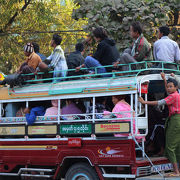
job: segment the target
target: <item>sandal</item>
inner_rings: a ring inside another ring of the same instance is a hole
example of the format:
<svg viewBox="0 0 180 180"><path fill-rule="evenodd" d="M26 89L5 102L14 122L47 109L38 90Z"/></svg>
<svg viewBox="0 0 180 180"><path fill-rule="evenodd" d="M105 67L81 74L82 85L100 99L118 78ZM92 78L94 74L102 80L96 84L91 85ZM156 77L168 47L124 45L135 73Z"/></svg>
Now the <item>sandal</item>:
<svg viewBox="0 0 180 180"><path fill-rule="evenodd" d="M180 174L171 173L166 176L164 177L180 177Z"/></svg>

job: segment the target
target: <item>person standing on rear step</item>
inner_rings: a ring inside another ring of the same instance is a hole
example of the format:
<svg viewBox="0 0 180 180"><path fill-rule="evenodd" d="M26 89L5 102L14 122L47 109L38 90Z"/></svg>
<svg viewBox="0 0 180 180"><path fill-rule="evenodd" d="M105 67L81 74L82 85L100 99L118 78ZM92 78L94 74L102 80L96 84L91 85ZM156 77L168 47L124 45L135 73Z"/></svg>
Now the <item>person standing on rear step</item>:
<svg viewBox="0 0 180 180"><path fill-rule="evenodd" d="M149 60L149 61L153 60L151 45L144 36L143 34L143 30L142 26L140 22L133 22L130 26L130 35L134 40L133 45L130 47L124 50L124 51L119 60L115 63L114 64L114 65L116 68L118 64L126 64L139 62ZM123 66L122 69L124 70L128 70L128 67Z"/></svg>
<svg viewBox="0 0 180 180"><path fill-rule="evenodd" d="M139 102L143 104L154 105L167 105L169 110L169 116L166 121L165 126L165 154L172 164L175 171L167 176L180 176L180 172L178 168L178 162L180 162L180 96L178 92L177 93L178 85L178 84L176 80L171 78L169 79L168 80L166 84L165 82L166 89L169 94L166 98L158 101L143 101L145 100L141 97L139 97ZM161 74L162 78L164 77Z"/></svg>
<svg viewBox="0 0 180 180"><path fill-rule="evenodd" d="M93 56L87 56L85 59L85 63L82 65L76 68L76 70L80 70L83 67L90 68L97 68L97 69L97 73L100 74L113 71L112 70L112 68L108 68L100 67L98 66L102 66L112 65L119 57L119 53L117 49L115 43L116 45L115 41L109 38L108 37L106 30L101 27L97 27L93 32L93 33L95 39L98 44L97 49ZM92 70L95 71L94 69ZM103 75L106 76L108 75Z"/></svg>

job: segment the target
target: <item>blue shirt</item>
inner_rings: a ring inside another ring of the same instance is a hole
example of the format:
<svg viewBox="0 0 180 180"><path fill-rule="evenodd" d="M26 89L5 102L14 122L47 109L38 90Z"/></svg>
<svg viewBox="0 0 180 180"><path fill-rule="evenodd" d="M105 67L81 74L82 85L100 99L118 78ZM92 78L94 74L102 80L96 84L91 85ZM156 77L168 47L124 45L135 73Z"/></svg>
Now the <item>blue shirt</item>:
<svg viewBox="0 0 180 180"><path fill-rule="evenodd" d="M37 116L44 116L45 112L45 108L41 106L37 107L35 107L31 109L30 113L25 115L26 116L26 120L28 124L28 125L32 125L36 119Z"/></svg>
<svg viewBox="0 0 180 180"><path fill-rule="evenodd" d="M38 52L35 53L38 54L40 57L42 61L46 60L46 56Z"/></svg>
<svg viewBox="0 0 180 180"><path fill-rule="evenodd" d="M175 41L171 40L168 36L162 36L164 37L160 37L162 38L158 40L154 43L154 47L153 52L155 60L158 61L173 62L171 63L178 61L180 61L180 50L178 45Z"/></svg>

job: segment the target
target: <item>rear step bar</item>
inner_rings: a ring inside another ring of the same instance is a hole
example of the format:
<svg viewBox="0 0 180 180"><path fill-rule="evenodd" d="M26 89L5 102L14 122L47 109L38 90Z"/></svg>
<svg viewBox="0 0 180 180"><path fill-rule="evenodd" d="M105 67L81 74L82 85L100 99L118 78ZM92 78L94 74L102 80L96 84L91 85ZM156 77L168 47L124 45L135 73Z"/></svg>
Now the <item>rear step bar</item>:
<svg viewBox="0 0 180 180"><path fill-rule="evenodd" d="M122 178L133 178L133 180L136 176L135 175L125 174L103 174L103 177L108 178L119 178L117 179Z"/></svg>
<svg viewBox="0 0 180 180"><path fill-rule="evenodd" d="M101 169L103 173L103 175L102 173L103 177L108 178L119 178L117 179L122 178L133 178L133 179L137 176L134 174L110 174L106 173L105 169L101 167Z"/></svg>
<svg viewBox="0 0 180 180"><path fill-rule="evenodd" d="M52 175L39 175L25 174L21 174L21 177L37 177L48 178L52 178L54 176Z"/></svg>
<svg viewBox="0 0 180 180"><path fill-rule="evenodd" d="M49 173L54 172L54 170L52 169L46 169L30 168L20 168L18 172L19 173L0 173L0 176L21 176L26 177L24 176L29 177L38 177L51 178L52 176L53 175L49 175L39 174L40 175L36 174L24 174L24 172L37 172L42 173L40 172L46 173L44 172Z"/></svg>
<svg viewBox="0 0 180 180"><path fill-rule="evenodd" d="M145 147L141 147L134 136L132 136L134 141L135 141L135 145L136 143L138 147L142 152L144 157L146 157L150 163L153 168L154 166L154 165L149 157L148 157L143 148ZM157 169L157 173L161 176L162 179L165 179L164 175Z"/></svg>

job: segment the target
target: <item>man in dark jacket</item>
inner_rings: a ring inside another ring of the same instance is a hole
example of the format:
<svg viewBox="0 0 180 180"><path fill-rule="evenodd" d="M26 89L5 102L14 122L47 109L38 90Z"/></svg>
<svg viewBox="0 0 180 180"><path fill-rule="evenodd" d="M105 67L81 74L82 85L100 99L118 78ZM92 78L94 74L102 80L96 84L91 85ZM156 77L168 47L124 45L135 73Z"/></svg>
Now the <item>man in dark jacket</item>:
<svg viewBox="0 0 180 180"><path fill-rule="evenodd" d="M75 76L83 74L81 71L77 72L76 72L73 70L70 69L75 69L77 67L82 65L83 63L84 65L84 56L83 58L82 53L84 49L84 45L81 43L77 43L75 47L75 50L77 50L73 52L69 54L69 55L66 60L67 60L68 70L69 70L68 72L68 76Z"/></svg>
<svg viewBox="0 0 180 180"><path fill-rule="evenodd" d="M112 68L108 68L100 67L98 66L104 66L111 65L118 60L119 57L119 53L115 45L115 41L113 40L108 38L108 36L106 32L103 28L99 27L94 30L93 33L94 36L96 41L99 42L97 49L93 56L87 56L85 59L85 64L80 67L80 68L86 66L84 67L91 68L95 67L94 68L95 73L97 71L98 74L109 72L111 72ZM77 69L79 69L78 67ZM105 74L104 76L106 76Z"/></svg>

